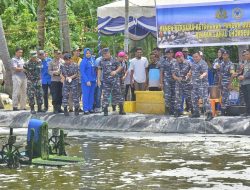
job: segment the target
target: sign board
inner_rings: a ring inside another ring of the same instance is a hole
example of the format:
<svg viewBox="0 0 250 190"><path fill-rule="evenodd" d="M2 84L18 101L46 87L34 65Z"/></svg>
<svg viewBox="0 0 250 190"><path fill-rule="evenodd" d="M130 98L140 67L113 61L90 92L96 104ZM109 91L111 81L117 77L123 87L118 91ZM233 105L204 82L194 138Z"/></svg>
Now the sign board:
<svg viewBox="0 0 250 190"><path fill-rule="evenodd" d="M157 6L156 9L157 31L157 43L159 48L174 47L189 47L210 46L233 45L239 45L250 44L250 1L240 0L242 1L238 1L210 4L200 4L168 6Z"/></svg>

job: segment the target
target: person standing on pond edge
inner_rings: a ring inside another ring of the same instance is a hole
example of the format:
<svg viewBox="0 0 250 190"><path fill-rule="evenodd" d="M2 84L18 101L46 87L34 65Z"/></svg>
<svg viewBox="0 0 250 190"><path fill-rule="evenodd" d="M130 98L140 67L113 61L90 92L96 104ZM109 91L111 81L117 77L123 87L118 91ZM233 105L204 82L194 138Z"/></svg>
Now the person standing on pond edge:
<svg viewBox="0 0 250 190"><path fill-rule="evenodd" d="M159 56L152 52L150 55L150 63L148 67L147 82L148 90L151 91L159 91L161 90L160 85L160 66L161 66L159 62Z"/></svg>
<svg viewBox="0 0 250 190"><path fill-rule="evenodd" d="M111 57L110 53L108 48L104 48L102 51L102 57L103 57L100 63L98 70L98 86L102 85L101 84L101 74L103 74L103 98L102 103L104 112L104 116L108 116L108 110L110 94L112 97L112 104L117 105L119 105L120 110L119 113L120 115L124 115L125 113L123 109L124 98L121 92L120 78L119 78L118 74L122 69L122 68L121 64Z"/></svg>
<svg viewBox="0 0 250 190"><path fill-rule="evenodd" d="M175 95L175 82L172 76L172 68L176 61L174 58L174 52L172 49L168 49L168 47L165 51L165 55L161 62L161 65L160 86L163 90L164 88L165 109L165 114L174 115Z"/></svg>
<svg viewBox="0 0 250 190"><path fill-rule="evenodd" d="M35 99L38 106L38 112L43 112L42 108L43 100L43 94L41 80L41 69L42 67L40 59L37 58L37 52L35 51L31 51L30 54L30 60L22 67L26 70L24 70L27 77L27 94L29 102L29 105L31 110L31 114L36 114L34 106L35 106Z"/></svg>
<svg viewBox="0 0 250 190"><path fill-rule="evenodd" d="M94 113L93 107L94 101L94 95L96 86L96 82L97 76L95 62L94 58L92 56L90 48L86 48L85 47L83 55L84 54L81 64L80 62L80 70L81 82L82 94L83 108L84 114L87 114Z"/></svg>
<svg viewBox="0 0 250 190"><path fill-rule="evenodd" d="M146 57L142 57L142 48L138 47L139 48L136 48L135 56L137 56L130 61L131 75L131 84L135 89L137 91L145 91L147 87L146 88L147 71L148 65L148 61Z"/></svg>
<svg viewBox="0 0 250 190"><path fill-rule="evenodd" d="M221 63L223 62L223 58L222 56L225 50L224 48L220 48L217 53L217 58L214 60L213 65L213 73L214 77L213 82L214 85L219 85L220 75L220 71Z"/></svg>
<svg viewBox="0 0 250 190"><path fill-rule="evenodd" d="M189 73L191 69L191 63L187 60L184 57L183 53L182 52L178 52L175 54L176 62L173 66L172 73L173 78L176 82L175 83L175 117L179 117L181 115L181 111L180 109L182 105L182 102L183 96L188 104L186 106L190 108L192 111L191 93L192 87L191 82L191 78L189 74Z"/></svg>
<svg viewBox="0 0 250 190"><path fill-rule="evenodd" d="M48 69L50 76L51 74L51 90L52 98L53 112L54 114L61 113L63 112L61 108L62 102L62 85L60 74L60 69L63 64L64 64L64 60L62 59L61 58L61 52L58 50L54 50L54 59L49 63L49 67Z"/></svg>
<svg viewBox="0 0 250 190"><path fill-rule="evenodd" d="M191 72L189 73L189 77L192 76L191 80L192 84L192 93L191 98L192 96L193 114L189 117L193 118L196 118L200 117L199 106L199 99L202 99L203 105L206 109L206 121L209 121L213 119L213 117L211 109L211 105L209 101L208 92L208 77L207 75L208 71L208 67L207 63L203 60L201 54L200 56L200 52L195 52L193 55L194 62L191 66Z"/></svg>
<svg viewBox="0 0 250 190"><path fill-rule="evenodd" d="M78 65L80 68L80 62L81 64L82 58L80 56L82 50L83 49L79 48L79 46L74 46L72 49L72 61ZM70 92L69 103L69 112L73 112L73 103L72 92ZM81 100L82 92L82 90L80 77L79 75L79 87L78 85L79 93L79 100ZM79 111L82 112L81 108L79 108Z"/></svg>
<svg viewBox="0 0 250 190"><path fill-rule="evenodd" d="M248 49L247 51L246 49L245 56L246 60L243 66L242 65L243 69L241 75L237 78L241 81L242 89L246 105L246 114L245 112L244 116L250 116L250 49Z"/></svg>
<svg viewBox="0 0 250 190"><path fill-rule="evenodd" d="M11 61L12 69L12 73L13 91L12 95L13 105L13 111L18 111L18 105L20 102L20 109L22 110L26 110L26 102L27 94L26 96L27 90L27 80L23 67L25 62L24 61L22 57L23 53L23 49L18 47L15 52L15 57L13 57ZM19 98L20 96L20 100Z"/></svg>
<svg viewBox="0 0 250 190"><path fill-rule="evenodd" d="M132 87L130 82L131 74L130 63L129 59L128 54L125 55L125 59L124 61L126 66L126 70L124 78L125 92L125 101L127 101L128 99L129 90L130 90L130 94L131 96L129 100L132 101L135 101L135 96L134 87Z"/></svg>
<svg viewBox="0 0 250 190"><path fill-rule="evenodd" d="M6 74L6 72L3 61L2 61L0 57L0 85L3 86L4 86ZM4 103L0 95L0 109L4 109Z"/></svg>
<svg viewBox="0 0 250 190"><path fill-rule="evenodd" d="M125 83L124 83L126 71L126 66L125 59L126 53L122 51L118 53L117 56L117 61L121 64L122 68L122 70L118 73L120 80L121 92L124 97L125 97ZM112 104L112 109L114 113L116 110L116 105Z"/></svg>
<svg viewBox="0 0 250 190"><path fill-rule="evenodd" d="M38 53L38 58L41 60L42 64L41 74L42 84L43 93L44 103L44 111L47 112L48 110L48 90L50 89L51 92L51 75L50 75L48 70L49 62L53 60L52 59L47 57L46 58L46 54L44 50L39 50Z"/></svg>
<svg viewBox="0 0 250 190"><path fill-rule="evenodd" d="M63 101L62 101L64 108L64 114L65 116L69 116L68 107L69 95L71 91L74 105L75 113L76 116L79 115L79 106L80 108L79 99L78 85L79 83L79 68L77 64L72 61L72 57L70 53L66 53L64 56L64 60L65 62L63 66L61 66L61 76L63 84Z"/></svg>
<svg viewBox="0 0 250 190"><path fill-rule="evenodd" d="M233 76L231 72L233 64L232 63L230 60L229 53L229 51L225 50L222 55L223 59L223 60L220 66L220 71L219 85L221 86L222 102L221 111L221 115L224 116L226 115L226 110L229 105L229 99L230 91L232 88L231 83L232 85Z"/></svg>

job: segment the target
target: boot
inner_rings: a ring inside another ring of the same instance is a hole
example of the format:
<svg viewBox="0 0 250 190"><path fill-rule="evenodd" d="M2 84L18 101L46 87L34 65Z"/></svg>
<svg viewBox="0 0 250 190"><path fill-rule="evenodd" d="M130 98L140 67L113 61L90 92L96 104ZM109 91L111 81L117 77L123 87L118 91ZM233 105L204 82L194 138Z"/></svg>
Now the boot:
<svg viewBox="0 0 250 190"><path fill-rule="evenodd" d="M108 107L105 107L104 110L104 116L108 116Z"/></svg>
<svg viewBox="0 0 250 190"><path fill-rule="evenodd" d="M54 114L58 114L58 112L59 114L58 109L56 105L53 105L53 112Z"/></svg>
<svg viewBox="0 0 250 190"><path fill-rule="evenodd" d="M123 104L120 104L119 107L119 115L126 115L126 113L124 111Z"/></svg>
<svg viewBox="0 0 250 190"><path fill-rule="evenodd" d="M39 113L44 112L42 109L42 105L40 104L39 103L37 112Z"/></svg>
<svg viewBox="0 0 250 190"><path fill-rule="evenodd" d="M170 111L168 107L166 105L165 107L165 115L170 115Z"/></svg>
<svg viewBox="0 0 250 190"><path fill-rule="evenodd" d="M115 112L116 110L116 105L112 105L112 111Z"/></svg>
<svg viewBox="0 0 250 190"><path fill-rule="evenodd" d="M62 113L65 112L61 109L61 105L57 105L57 109L58 113Z"/></svg>
<svg viewBox="0 0 250 190"><path fill-rule="evenodd" d="M78 116L79 114L79 107L75 107L75 116Z"/></svg>
<svg viewBox="0 0 250 190"><path fill-rule="evenodd" d="M32 105L30 106L31 112L31 114L36 114L36 112L34 108L34 105Z"/></svg>
<svg viewBox="0 0 250 190"><path fill-rule="evenodd" d="M226 116L227 115L226 110L225 108L221 108L221 116Z"/></svg>
<svg viewBox="0 0 250 190"><path fill-rule="evenodd" d="M175 111L174 116L175 118L176 116L176 118L181 116L181 113L179 111Z"/></svg>
<svg viewBox="0 0 250 190"><path fill-rule="evenodd" d="M200 117L200 113L198 112L194 112L191 116L190 114L190 118L199 118Z"/></svg>
<svg viewBox="0 0 250 190"><path fill-rule="evenodd" d="M206 121L211 121L213 118L212 112L208 112L206 116L205 122Z"/></svg>
<svg viewBox="0 0 250 190"><path fill-rule="evenodd" d="M68 106L64 107L64 114L65 116L69 116L69 113L67 107Z"/></svg>
<svg viewBox="0 0 250 190"><path fill-rule="evenodd" d="M169 113L169 115L174 115L176 113L172 110L170 110Z"/></svg>
<svg viewBox="0 0 250 190"><path fill-rule="evenodd" d="M20 110L16 107L13 107L13 111L18 111Z"/></svg>
<svg viewBox="0 0 250 190"><path fill-rule="evenodd" d="M44 112L47 112L48 111L48 107L44 107Z"/></svg>

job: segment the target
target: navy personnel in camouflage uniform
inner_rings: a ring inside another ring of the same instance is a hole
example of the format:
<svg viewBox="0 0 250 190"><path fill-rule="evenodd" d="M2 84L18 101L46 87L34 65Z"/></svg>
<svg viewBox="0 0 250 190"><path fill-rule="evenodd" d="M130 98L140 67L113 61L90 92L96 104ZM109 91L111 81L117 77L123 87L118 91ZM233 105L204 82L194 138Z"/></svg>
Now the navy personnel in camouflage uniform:
<svg viewBox="0 0 250 190"><path fill-rule="evenodd" d="M75 109L75 114L76 116L79 115L79 106L80 108L79 101L79 97L78 86L79 80L79 68L77 64L72 61L70 53L66 53L63 58L65 62L63 66L61 66L61 76L63 84L63 98L62 102L64 107L64 114L65 116L69 116L68 107L67 109L69 97L70 92L72 92L73 101Z"/></svg>
<svg viewBox="0 0 250 190"><path fill-rule="evenodd" d="M189 75L192 75L192 99L193 109L193 113L190 118L195 118L200 117L199 108L199 99L203 99L203 104L206 109L207 113L206 114L207 116L206 121L210 121L213 118L211 110L211 106L209 102L208 93L208 67L207 63L203 60L199 52L197 52L193 54L194 63L192 64L191 65L191 71Z"/></svg>
<svg viewBox="0 0 250 190"><path fill-rule="evenodd" d="M222 93L222 100L221 115L226 115L226 109L229 105L229 97L231 88L232 80L233 78L231 73L231 69L233 65L231 61L230 60L229 55L229 51L227 50L225 50L222 55L223 59L223 60L220 67L220 77L219 84L221 85Z"/></svg>
<svg viewBox="0 0 250 190"><path fill-rule="evenodd" d="M246 105L246 114L245 112L244 116L250 116L250 49L246 50L245 51L245 63L240 67L242 67L242 71L239 75L238 78L241 82L242 88L242 90L244 97Z"/></svg>
<svg viewBox="0 0 250 190"><path fill-rule="evenodd" d="M165 50L166 56L162 59L160 59L161 65L161 73L160 86L163 90L164 88L165 105L166 113L169 113L169 115L173 115L174 113L175 95L175 82L172 77L172 66L175 64L176 60L172 57L174 57L174 53L172 49L167 49Z"/></svg>
<svg viewBox="0 0 250 190"><path fill-rule="evenodd" d="M27 79L27 94L29 102L29 105L31 109L31 113L34 114L36 113L34 108L35 102L35 97L38 107L38 112L43 112L42 108L43 100L43 94L41 80L41 70L42 66L41 65L41 61L37 58L37 54L36 51L31 51L30 54L31 58L30 59L24 66L25 72Z"/></svg>
<svg viewBox="0 0 250 190"><path fill-rule="evenodd" d="M120 115L124 115L123 105L124 99L123 94L122 96L121 89L120 78L118 74L122 69L121 63L112 58L111 56L108 48L104 48L102 51L102 57L103 57L98 68L98 86L102 85L101 84L101 73L103 73L103 98L102 103L104 111L104 116L108 115L109 98L111 94L112 96L112 104L115 105L119 105L120 110L119 113Z"/></svg>
<svg viewBox="0 0 250 190"><path fill-rule="evenodd" d="M122 51L118 53L117 56L117 62L119 62L121 64L122 68L122 69L118 74L120 78L120 82L121 90L122 95L125 96L125 87L124 78L126 71L126 66L125 59L126 53ZM116 105L112 104L112 107L113 111L116 111Z"/></svg>
<svg viewBox="0 0 250 190"><path fill-rule="evenodd" d="M184 96L186 100L187 105L186 106L192 109L191 94L192 87L191 82L191 77L187 74L190 72L191 68L191 63L185 59L183 53L181 52L177 52L175 56L176 60L176 62L173 67L172 72L173 79L176 81L175 84L175 117L179 117L181 114L180 109L182 105L182 97Z"/></svg>

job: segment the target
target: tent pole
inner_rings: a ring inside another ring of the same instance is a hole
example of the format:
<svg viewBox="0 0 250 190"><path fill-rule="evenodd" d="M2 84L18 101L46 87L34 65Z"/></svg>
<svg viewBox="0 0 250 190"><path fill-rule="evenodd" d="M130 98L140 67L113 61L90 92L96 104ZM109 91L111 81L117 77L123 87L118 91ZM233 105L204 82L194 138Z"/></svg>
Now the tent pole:
<svg viewBox="0 0 250 190"><path fill-rule="evenodd" d="M129 18L129 0L125 0L125 23L124 38L124 48L125 52L128 52L129 48L128 45L129 47L129 33L128 29L129 30L128 26Z"/></svg>
<svg viewBox="0 0 250 190"><path fill-rule="evenodd" d="M99 29L98 31L98 55L100 58L101 54L101 34Z"/></svg>

